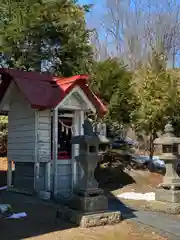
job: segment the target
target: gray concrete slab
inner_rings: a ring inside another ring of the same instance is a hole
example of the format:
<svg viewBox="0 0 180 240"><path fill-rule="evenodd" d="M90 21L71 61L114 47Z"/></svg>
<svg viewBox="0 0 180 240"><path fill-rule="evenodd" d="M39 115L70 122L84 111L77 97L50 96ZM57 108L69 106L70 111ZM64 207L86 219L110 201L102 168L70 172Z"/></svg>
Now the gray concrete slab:
<svg viewBox="0 0 180 240"><path fill-rule="evenodd" d="M138 211L134 213L136 217L137 218L133 218L133 220L144 224L159 230L163 233L163 232L166 233L173 235L179 238L180 240L180 219L174 220L173 219L166 216L159 215L158 213L154 213L142 211Z"/></svg>
<svg viewBox="0 0 180 240"><path fill-rule="evenodd" d="M173 216L168 214L156 212L151 212L129 208L117 200L113 200L109 202L109 205L110 209L116 210L120 211L125 219L129 219L141 225L142 224L150 227L163 236L168 238L168 240L176 240L180 239L180 218L177 216Z"/></svg>

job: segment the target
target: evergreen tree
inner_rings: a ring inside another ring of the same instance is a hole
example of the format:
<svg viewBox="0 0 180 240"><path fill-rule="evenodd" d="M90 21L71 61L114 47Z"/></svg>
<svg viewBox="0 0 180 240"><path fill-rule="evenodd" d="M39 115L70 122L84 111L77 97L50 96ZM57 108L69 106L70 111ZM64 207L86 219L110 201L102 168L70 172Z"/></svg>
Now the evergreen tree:
<svg viewBox="0 0 180 240"><path fill-rule="evenodd" d="M104 100L108 107L108 112L106 116L106 120L109 124L112 129L116 131L120 130L127 125L131 124L131 113L134 107L135 102L134 97L135 97L132 90L131 85L132 74L126 67L125 65L116 58L110 58L106 60L96 63L94 68L92 80L92 88L101 99Z"/></svg>
<svg viewBox="0 0 180 240"><path fill-rule="evenodd" d="M85 14L90 8L86 5L82 7L75 2L77 1L67 0L44 1L42 0L21 0L17 1L13 0L0 0L0 39L1 65L11 67L15 67L24 69L28 71L36 70L39 71L41 70L64 76L68 76L81 73L88 73L92 63L92 50L89 41L89 30L86 29Z"/></svg>

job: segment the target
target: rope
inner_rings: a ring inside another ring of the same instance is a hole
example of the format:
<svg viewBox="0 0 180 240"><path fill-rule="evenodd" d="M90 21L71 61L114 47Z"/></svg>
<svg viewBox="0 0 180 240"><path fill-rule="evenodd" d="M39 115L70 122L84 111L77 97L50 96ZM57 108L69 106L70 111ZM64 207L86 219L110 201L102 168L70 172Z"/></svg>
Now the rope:
<svg viewBox="0 0 180 240"><path fill-rule="evenodd" d="M73 127L71 126L69 126L65 124L59 119L60 124L66 129L70 129L71 131L72 134L73 132Z"/></svg>

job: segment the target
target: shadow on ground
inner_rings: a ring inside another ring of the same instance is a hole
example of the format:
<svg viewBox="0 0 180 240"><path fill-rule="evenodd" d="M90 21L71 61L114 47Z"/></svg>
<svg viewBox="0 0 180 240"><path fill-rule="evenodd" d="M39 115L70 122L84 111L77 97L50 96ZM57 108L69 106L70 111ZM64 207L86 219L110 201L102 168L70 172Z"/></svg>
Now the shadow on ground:
<svg viewBox="0 0 180 240"><path fill-rule="evenodd" d="M57 207L50 205L34 197L21 194L2 191L1 194L0 203L10 204L12 208L13 213L23 212L27 212L27 217L20 219L0 219L0 225L1 223L0 232L0 240L15 240L24 239L53 232L76 227L75 225L62 221L56 218L56 211ZM6 179L7 175L6 171L0 171L0 186L5 186L7 183Z"/></svg>
<svg viewBox="0 0 180 240"><path fill-rule="evenodd" d="M112 191L119 189L131 184L136 183L135 179L131 176L124 170L129 169L129 163L128 165L127 161L121 162L121 164L119 164L119 162L115 160L115 161L110 163L105 161L98 164L98 165L95 171L95 177L99 184L99 187L103 189L105 193L108 198L109 206L109 210L115 211L119 211L122 213L123 219L127 219L134 218L136 217L134 213L136 210L132 208L127 207L127 206L112 194Z"/></svg>
<svg viewBox="0 0 180 240"><path fill-rule="evenodd" d="M110 192L111 191L119 189L127 185L131 184L136 183L136 182L133 177L129 175L126 171L131 169L129 159L124 158L122 160L121 156L116 154L116 155L107 156L99 163L98 164L95 171L95 177L99 184L99 187Z"/></svg>
<svg viewBox="0 0 180 240"><path fill-rule="evenodd" d="M0 187L8 185L7 184L7 171L5 170L0 170ZM13 170L12 175L12 185L14 182L14 176L15 172Z"/></svg>
<svg viewBox="0 0 180 240"><path fill-rule="evenodd" d="M1 219L0 236L1 240L12 240L24 239L37 236L46 234L67 229L75 228L76 226L70 223L62 221L56 218L56 210L60 205L55 204L50 204L46 202L39 200L38 198L21 194L8 192L3 192L0 202L10 204L12 208L12 212L16 213L21 212L27 212L27 217L20 219L16 219L12 220L8 219ZM110 183L102 181L100 181L100 186L107 190L106 191L109 200L109 210L117 211L121 211L124 219L131 218L135 218L134 212L137 210L126 207L122 202L117 199L111 194L111 190L118 188L121 186L130 184L136 181L126 173L121 170L118 174L118 169L114 172L108 173L107 171L99 172L99 176L101 180L107 178L110 174L112 179L116 179ZM6 185L6 171L0 171L0 186Z"/></svg>
<svg viewBox="0 0 180 240"><path fill-rule="evenodd" d="M62 221L56 218L56 208L46 203L41 201L35 197L27 196L21 194L6 192L4 192L2 196L2 202L11 204L12 212L27 212L27 217L19 219L1 219L0 238L2 240L9 240L24 239L41 235L58 231L72 228L76 227L75 225Z"/></svg>

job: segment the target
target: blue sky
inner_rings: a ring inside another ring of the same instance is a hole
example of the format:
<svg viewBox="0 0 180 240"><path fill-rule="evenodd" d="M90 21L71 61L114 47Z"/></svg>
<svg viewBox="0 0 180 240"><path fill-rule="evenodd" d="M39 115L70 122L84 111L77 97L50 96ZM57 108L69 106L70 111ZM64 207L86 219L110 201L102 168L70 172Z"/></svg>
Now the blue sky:
<svg viewBox="0 0 180 240"><path fill-rule="evenodd" d="M93 3L98 1L92 0L79 0L80 3L84 4L88 4L93 2Z"/></svg>
<svg viewBox="0 0 180 240"><path fill-rule="evenodd" d="M103 9L103 4L104 0L79 0L79 3L82 4L94 4L94 5L91 11L87 15L86 20L87 18L87 23L90 28L96 27L98 30L98 25L102 24L101 23L101 15L102 17L101 13L104 13L100 11Z"/></svg>

